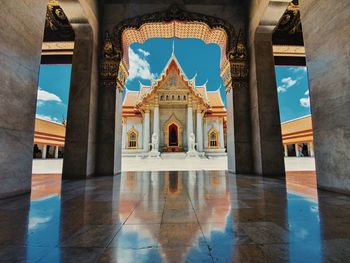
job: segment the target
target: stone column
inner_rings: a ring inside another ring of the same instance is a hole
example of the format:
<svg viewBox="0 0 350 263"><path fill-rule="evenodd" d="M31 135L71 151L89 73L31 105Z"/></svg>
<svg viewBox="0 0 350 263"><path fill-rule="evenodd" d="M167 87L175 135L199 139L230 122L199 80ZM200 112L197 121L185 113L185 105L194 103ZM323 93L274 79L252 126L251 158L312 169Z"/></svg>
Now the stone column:
<svg viewBox="0 0 350 263"><path fill-rule="evenodd" d="M204 149L208 148L208 136L207 125L207 121L206 119L202 120L204 121L203 130L203 135Z"/></svg>
<svg viewBox="0 0 350 263"><path fill-rule="evenodd" d="M200 152L204 151L203 150L203 124L202 113L200 108L198 105L197 112L197 123L196 127L197 139L197 150Z"/></svg>
<svg viewBox="0 0 350 263"><path fill-rule="evenodd" d="M287 157L288 157L288 148L287 144L284 144L284 156Z"/></svg>
<svg viewBox="0 0 350 263"><path fill-rule="evenodd" d="M297 144L295 144L295 149L296 155L294 156L299 157L299 145Z"/></svg>
<svg viewBox="0 0 350 263"><path fill-rule="evenodd" d="M128 142L127 139L126 120L123 120L122 123L122 149L125 149Z"/></svg>
<svg viewBox="0 0 350 263"><path fill-rule="evenodd" d="M42 159L46 159L47 155L47 145L43 145L42 152Z"/></svg>
<svg viewBox="0 0 350 263"><path fill-rule="evenodd" d="M160 138L159 129L160 129L159 126L159 105L157 96L155 100L154 113L153 126L153 130L155 134L156 134L158 138L158 143ZM155 149L158 150L160 149Z"/></svg>
<svg viewBox="0 0 350 263"><path fill-rule="evenodd" d="M281 130L277 91L275 76L275 68L272 47L272 33L267 33L257 33L255 37L253 57L254 71L250 75L250 79L252 118L253 157L254 161L254 168L256 174L280 177L285 177L284 157Z"/></svg>
<svg viewBox="0 0 350 263"><path fill-rule="evenodd" d="M34 127L37 93L39 71L47 5L48 0L31 1L28 7L29 1L1 1L0 24L0 78L1 82L0 95L0 179L0 198L30 192L31 186L32 170Z"/></svg>
<svg viewBox="0 0 350 263"><path fill-rule="evenodd" d="M223 125L223 121L222 117L219 121L219 140L220 148L224 149L225 148L224 141L224 130Z"/></svg>
<svg viewBox="0 0 350 263"><path fill-rule="evenodd" d="M314 149L313 142L310 142L309 145L309 153L311 157L314 157Z"/></svg>
<svg viewBox="0 0 350 263"><path fill-rule="evenodd" d="M350 26L349 22L350 4L348 0L331 1L323 0L304 0L300 2L300 10L306 54L306 62L308 70L309 84L312 118L312 123L314 134L314 146L316 167L317 181L319 187L337 191L350 193L350 132L350 88L350 76L349 72L350 64L350 45L349 38Z"/></svg>
<svg viewBox="0 0 350 263"><path fill-rule="evenodd" d="M82 179L91 176L95 174L96 140L96 131L97 127L96 123L97 111L98 73L97 46L93 38L93 32L90 24L73 24L75 35L75 43L72 64L71 82L69 96L67 120L65 146L65 154L63 164L63 168L62 179Z"/></svg>
<svg viewBox="0 0 350 263"><path fill-rule="evenodd" d="M192 101L190 95L188 97L187 114L187 147L189 147L190 137L191 133L193 133L193 116Z"/></svg>
<svg viewBox="0 0 350 263"><path fill-rule="evenodd" d="M143 128L144 126L143 133L143 149L146 153L147 152L149 151L150 135L150 111L147 107L144 113Z"/></svg>
<svg viewBox="0 0 350 263"><path fill-rule="evenodd" d="M59 151L59 146L55 146L55 150L54 157L56 159L58 159Z"/></svg>

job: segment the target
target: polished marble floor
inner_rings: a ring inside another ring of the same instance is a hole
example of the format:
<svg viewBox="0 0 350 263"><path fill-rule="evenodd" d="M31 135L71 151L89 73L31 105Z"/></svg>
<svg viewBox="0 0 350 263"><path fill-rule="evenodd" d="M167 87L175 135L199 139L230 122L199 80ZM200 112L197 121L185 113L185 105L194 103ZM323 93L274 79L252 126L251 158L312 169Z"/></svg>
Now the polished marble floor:
<svg viewBox="0 0 350 263"><path fill-rule="evenodd" d="M228 174L224 171L210 172L127 172L115 177L103 177L82 181L61 181L59 175L38 175L33 177L33 194L8 199L0 200L0 262L155 262L336 262L350 262L350 196L316 190L315 173L288 173L287 182L281 180L252 176Z"/></svg>

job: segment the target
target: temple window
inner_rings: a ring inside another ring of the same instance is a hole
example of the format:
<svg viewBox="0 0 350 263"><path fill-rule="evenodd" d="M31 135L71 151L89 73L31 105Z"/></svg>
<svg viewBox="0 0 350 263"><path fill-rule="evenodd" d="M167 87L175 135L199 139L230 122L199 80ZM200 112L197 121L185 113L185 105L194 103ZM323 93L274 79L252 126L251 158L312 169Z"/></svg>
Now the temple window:
<svg viewBox="0 0 350 263"><path fill-rule="evenodd" d="M209 131L208 138L209 136L209 148L217 148L218 146L218 140L219 134L217 130L213 128Z"/></svg>
<svg viewBox="0 0 350 263"><path fill-rule="evenodd" d="M164 95L160 96L160 100L163 101L164 97L162 96Z"/></svg>
<svg viewBox="0 0 350 263"><path fill-rule="evenodd" d="M132 128L128 133L128 148L136 148L137 146L137 131Z"/></svg>
<svg viewBox="0 0 350 263"><path fill-rule="evenodd" d="M169 100L169 96L167 94L166 96L166 100Z"/></svg>
<svg viewBox="0 0 350 263"><path fill-rule="evenodd" d="M180 95L179 94L177 100L180 101L181 99Z"/></svg>
<svg viewBox="0 0 350 263"><path fill-rule="evenodd" d="M173 96L172 94L172 100L176 99L175 98L174 94Z"/></svg>
<svg viewBox="0 0 350 263"><path fill-rule="evenodd" d="M183 99L186 100L186 96L183 96Z"/></svg>

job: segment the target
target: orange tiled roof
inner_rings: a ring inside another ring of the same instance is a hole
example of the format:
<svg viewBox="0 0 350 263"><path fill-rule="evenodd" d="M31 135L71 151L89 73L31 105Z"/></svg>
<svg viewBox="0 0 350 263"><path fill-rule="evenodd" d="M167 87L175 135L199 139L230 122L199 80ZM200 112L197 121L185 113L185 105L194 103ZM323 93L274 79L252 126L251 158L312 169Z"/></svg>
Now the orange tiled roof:
<svg viewBox="0 0 350 263"><path fill-rule="evenodd" d="M282 138L284 144L289 144L296 143L313 141L312 119L310 115L299 118L285 122L281 124Z"/></svg>
<svg viewBox="0 0 350 263"><path fill-rule="evenodd" d="M135 91L130 91L126 90L126 92L123 102L123 108L126 107L135 107L137 100L139 96L139 92Z"/></svg>
<svg viewBox="0 0 350 263"><path fill-rule="evenodd" d="M226 110L220 94L219 90L212 92L207 92L206 83L200 86L195 86L195 82L196 74L192 79L188 79L175 55L174 50L158 79L152 81L152 86L147 86L140 83L140 89L138 92L126 90L126 94L124 98L123 105L123 115L128 116L139 113L138 109L137 109L144 99L151 95L164 80L171 69L175 69L184 82L188 85L191 91L202 100L202 101L209 109L208 113L212 116L226 116Z"/></svg>

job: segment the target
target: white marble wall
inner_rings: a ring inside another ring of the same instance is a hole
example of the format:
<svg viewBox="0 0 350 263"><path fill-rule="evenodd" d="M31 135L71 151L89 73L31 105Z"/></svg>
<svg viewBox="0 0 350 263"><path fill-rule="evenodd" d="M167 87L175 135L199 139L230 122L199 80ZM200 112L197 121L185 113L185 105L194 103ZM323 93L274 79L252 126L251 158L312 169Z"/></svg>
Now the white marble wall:
<svg viewBox="0 0 350 263"><path fill-rule="evenodd" d="M128 133L133 127L138 133L138 142L137 149L142 149L143 143L143 129L142 118L134 117L131 117L127 118L125 123L124 125L126 126L125 131L125 133L123 137L122 148L127 148Z"/></svg>

